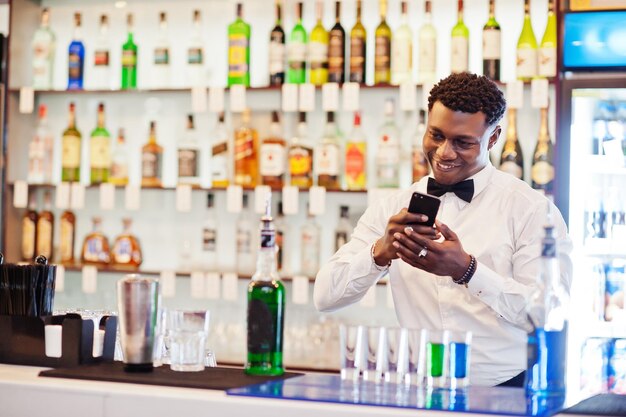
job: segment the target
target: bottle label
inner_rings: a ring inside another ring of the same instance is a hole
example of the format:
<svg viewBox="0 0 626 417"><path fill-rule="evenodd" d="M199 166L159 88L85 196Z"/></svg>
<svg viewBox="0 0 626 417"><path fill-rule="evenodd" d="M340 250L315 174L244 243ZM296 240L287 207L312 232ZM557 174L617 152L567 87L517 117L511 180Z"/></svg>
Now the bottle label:
<svg viewBox="0 0 626 417"><path fill-rule="evenodd" d="M33 58L37 60L47 60L51 53L52 49L52 43L47 41L36 41L33 45Z"/></svg>
<svg viewBox="0 0 626 417"><path fill-rule="evenodd" d="M554 172L554 167L547 161L538 161L532 166L531 173L532 181L540 186L544 186L553 181L555 173Z"/></svg>
<svg viewBox="0 0 626 417"><path fill-rule="evenodd" d="M413 50L411 39L400 39L396 38L393 42L392 47L392 61L394 69L394 73L402 74L403 75L408 73L410 77L412 66L412 48Z"/></svg>
<svg viewBox="0 0 626 417"><path fill-rule="evenodd" d="M517 56L516 73L518 78L531 78L537 75L537 53L536 49L528 48L523 48L521 49L517 49Z"/></svg>
<svg viewBox="0 0 626 417"><path fill-rule="evenodd" d="M239 132L236 137L235 142L235 161L243 160L253 155L254 151L254 145L253 136L251 132L247 131L248 132Z"/></svg>
<svg viewBox="0 0 626 417"><path fill-rule="evenodd" d="M384 134L381 138L376 157L377 162L380 164L398 164L400 159L400 149L390 137Z"/></svg>
<svg viewBox="0 0 626 417"><path fill-rule="evenodd" d="M267 229L263 229L260 236L261 238L260 247L270 249L275 248L275 231L273 230Z"/></svg>
<svg viewBox="0 0 626 417"><path fill-rule="evenodd" d="M434 73L436 70L436 38L431 38L421 39L420 37L419 50L419 67L420 73Z"/></svg>
<svg viewBox="0 0 626 417"><path fill-rule="evenodd" d="M320 42L311 42L309 45L309 55L310 67L311 71L321 69L328 69L328 45Z"/></svg>
<svg viewBox="0 0 626 417"><path fill-rule="evenodd" d="M353 142L347 144L346 152L345 169L347 180L356 183L365 172L365 153L366 145L363 141L357 143Z"/></svg>
<svg viewBox="0 0 626 417"><path fill-rule="evenodd" d="M268 304L262 300L258 299L250 299L248 303L247 316L247 349L249 354L268 354L276 351L277 325L276 313L273 313Z"/></svg>
<svg viewBox="0 0 626 417"><path fill-rule="evenodd" d="M68 261L73 259L74 239L74 224L65 218L61 218L60 227L60 244L59 249L61 261Z"/></svg>
<svg viewBox="0 0 626 417"><path fill-rule="evenodd" d="M508 160L504 160L501 164L499 168L501 171L506 172L516 177L517 178L522 179L523 172L522 167L521 167L514 161Z"/></svg>
<svg viewBox="0 0 626 417"><path fill-rule="evenodd" d="M501 59L501 30L483 30L483 60L492 59Z"/></svg>
<svg viewBox="0 0 626 417"><path fill-rule="evenodd" d="M122 66L128 69L133 68L136 66L137 60L136 51L134 50L123 50L121 60Z"/></svg>
<svg viewBox="0 0 626 417"><path fill-rule="evenodd" d="M286 155L284 146L279 144L262 144L260 151L260 174L263 176L280 176L284 174L285 170Z"/></svg>
<svg viewBox="0 0 626 417"><path fill-rule="evenodd" d="M469 44L467 38L462 36L452 36L451 55L451 73L459 73L464 72L468 70L468 50Z"/></svg>
<svg viewBox="0 0 626 417"><path fill-rule="evenodd" d="M238 229L236 237L237 248L237 252L241 254L252 254L251 242L252 244L251 237L251 230L246 230Z"/></svg>
<svg viewBox="0 0 626 417"><path fill-rule="evenodd" d="M90 158L91 168L102 169L110 168L111 162L109 141L109 137L105 136L92 136L90 143Z"/></svg>
<svg viewBox="0 0 626 417"><path fill-rule="evenodd" d="M62 141L62 167L72 169L80 167L80 161L81 157L80 152L80 146L81 138L74 135L64 135Z"/></svg>
<svg viewBox="0 0 626 417"><path fill-rule="evenodd" d="M288 54L289 68L293 70L301 70L305 69L306 49L306 44L299 42L291 42L288 46Z"/></svg>
<svg viewBox="0 0 626 417"><path fill-rule="evenodd" d="M248 38L242 34L231 34L229 37L229 76L234 77L243 77L248 71L247 57L248 45Z"/></svg>
<svg viewBox="0 0 626 417"><path fill-rule="evenodd" d="M85 261L92 262L108 262L110 257L108 250L108 244L103 236L99 234L93 234L93 233L86 238L86 244L84 245L82 257Z"/></svg>
<svg viewBox="0 0 626 417"><path fill-rule="evenodd" d="M318 236L309 232L308 230L304 230L302 234L302 240L301 245L302 249L301 268L304 274L311 276L315 275L318 271L319 263L319 243Z"/></svg>
<svg viewBox="0 0 626 417"><path fill-rule="evenodd" d="M311 150L306 148L298 147L296 148L292 148L289 152L289 166L290 174L292 179L297 178L308 180L312 179L312 161L313 159Z"/></svg>
<svg viewBox="0 0 626 417"><path fill-rule="evenodd" d="M388 76L390 69L390 40L388 37L380 36L376 36L375 41L375 72L379 74L384 78Z"/></svg>
<svg viewBox="0 0 626 417"><path fill-rule="evenodd" d="M357 37L351 37L350 42L350 82L365 83L365 77L363 65L365 60L365 42L363 38Z"/></svg>
<svg viewBox="0 0 626 417"><path fill-rule="evenodd" d="M412 154L412 182L417 182L418 181L429 173L429 165L427 160L421 148L414 148Z"/></svg>
<svg viewBox="0 0 626 417"><path fill-rule="evenodd" d="M324 175L335 176L339 174L339 150L337 145L331 144L323 144L318 148L318 152L315 159L315 172L319 175Z"/></svg>
<svg viewBox="0 0 626 417"><path fill-rule="evenodd" d="M200 47L192 47L188 49L187 58L187 60L188 64L193 65L202 65L203 61L203 49Z"/></svg>
<svg viewBox="0 0 626 417"><path fill-rule="evenodd" d="M208 252L215 252L217 248L216 245L217 230L214 228L205 227L202 232L203 240L203 251Z"/></svg>
<svg viewBox="0 0 626 417"><path fill-rule="evenodd" d="M178 177L195 177L199 176L198 169L198 150L194 149L178 149Z"/></svg>
<svg viewBox="0 0 626 417"><path fill-rule="evenodd" d="M109 65L109 50L103 49L105 50L96 50L94 53L94 66L99 67L108 67Z"/></svg>
<svg viewBox="0 0 626 417"><path fill-rule="evenodd" d="M114 161L111 166L111 174L110 179L127 180L128 178L128 165L125 163L120 162L116 162Z"/></svg>
<svg viewBox="0 0 626 417"><path fill-rule="evenodd" d="M37 246L36 254L45 256L46 258L51 259L52 257L52 250L53 228L53 224L49 220L40 218L37 224L37 233L36 248Z"/></svg>
<svg viewBox="0 0 626 417"><path fill-rule="evenodd" d="M147 178L152 179L161 177L161 155L151 151L142 151L142 178Z"/></svg>
<svg viewBox="0 0 626 417"><path fill-rule="evenodd" d="M345 44L344 35L339 31L331 31L329 41L328 58L329 74L340 78L344 71L345 49ZM337 79L332 81L338 81Z"/></svg>
<svg viewBox="0 0 626 417"><path fill-rule="evenodd" d="M539 51L539 56L538 65L539 75L545 77L552 77L556 76L556 49L553 47L542 47Z"/></svg>
<svg viewBox="0 0 626 417"><path fill-rule="evenodd" d="M228 146L227 142L222 142L217 144L212 147L212 157L211 164L212 182L219 182L228 181Z"/></svg>
<svg viewBox="0 0 626 417"><path fill-rule="evenodd" d="M22 224L22 258L25 260L31 260L35 258L35 247L36 225L34 221L29 218L24 218Z"/></svg>
<svg viewBox="0 0 626 417"><path fill-rule="evenodd" d="M285 50L284 39L281 33L279 36L272 34L272 36L269 47L269 69L270 75L284 73L284 68Z"/></svg>
<svg viewBox="0 0 626 417"><path fill-rule="evenodd" d="M133 253L131 240L127 237L122 237L117 239L114 245L113 249L113 253L116 263L121 264L128 264L131 262Z"/></svg>
<svg viewBox="0 0 626 417"><path fill-rule="evenodd" d="M83 67L83 61L78 48L70 47L69 53L68 64L68 76L70 80L78 80L82 79Z"/></svg>
<svg viewBox="0 0 626 417"><path fill-rule="evenodd" d="M154 49L154 65L169 65L169 48L161 47L159 47Z"/></svg>

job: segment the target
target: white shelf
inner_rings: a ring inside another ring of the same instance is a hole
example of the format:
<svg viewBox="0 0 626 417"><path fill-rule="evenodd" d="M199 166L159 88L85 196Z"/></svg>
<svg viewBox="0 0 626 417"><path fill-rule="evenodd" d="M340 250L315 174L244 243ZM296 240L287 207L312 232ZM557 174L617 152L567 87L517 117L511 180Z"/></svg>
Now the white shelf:
<svg viewBox="0 0 626 417"><path fill-rule="evenodd" d="M605 155L588 155L586 158L587 163L586 164L589 171L596 174L622 175L626 176L626 157L622 159L621 165L613 158L609 157Z"/></svg>
<svg viewBox="0 0 626 417"><path fill-rule="evenodd" d="M608 239L590 238L592 239L587 239L583 247L583 253L587 256L595 256L618 257L622 256L626 258L626 242L622 240L612 239Z"/></svg>

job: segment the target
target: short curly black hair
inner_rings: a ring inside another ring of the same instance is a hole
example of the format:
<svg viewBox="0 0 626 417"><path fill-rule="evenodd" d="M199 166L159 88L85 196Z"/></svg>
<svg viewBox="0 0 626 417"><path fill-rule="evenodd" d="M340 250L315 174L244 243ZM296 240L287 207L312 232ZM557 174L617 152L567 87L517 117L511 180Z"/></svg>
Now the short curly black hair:
<svg viewBox="0 0 626 417"><path fill-rule="evenodd" d="M446 107L454 111L459 111L467 113L472 113L483 112L486 117L486 122L488 126L492 125L501 120L506 109L506 101L502 92L494 82L487 77L469 73L464 71L463 73L451 74L446 78L441 80L431 89L428 101L428 110L431 111L435 102L439 101Z"/></svg>

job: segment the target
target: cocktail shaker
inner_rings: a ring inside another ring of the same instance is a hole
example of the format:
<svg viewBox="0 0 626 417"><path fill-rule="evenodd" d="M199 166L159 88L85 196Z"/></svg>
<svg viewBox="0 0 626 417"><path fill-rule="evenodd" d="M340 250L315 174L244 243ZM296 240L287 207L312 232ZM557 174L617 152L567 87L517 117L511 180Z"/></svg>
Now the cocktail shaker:
<svg viewBox="0 0 626 417"><path fill-rule="evenodd" d="M159 297L158 280L153 278L149 278L134 274L129 274L117 282L117 290L121 345L123 353L123 360L125 364L125 370L131 372L150 372L153 368L153 350L157 326L157 318Z"/></svg>

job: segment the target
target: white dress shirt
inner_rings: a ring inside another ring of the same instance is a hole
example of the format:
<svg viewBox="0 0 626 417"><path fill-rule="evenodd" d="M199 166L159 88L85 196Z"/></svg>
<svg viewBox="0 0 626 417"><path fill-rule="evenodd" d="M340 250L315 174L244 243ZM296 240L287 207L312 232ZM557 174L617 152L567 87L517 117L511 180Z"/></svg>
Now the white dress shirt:
<svg viewBox="0 0 626 417"><path fill-rule="evenodd" d="M449 276L437 276L413 267L398 259L393 261L388 271L397 317L401 327L473 331L470 379L473 385L492 386L508 380L526 369L527 329L526 306L534 287L540 266L541 242L544 232L548 200L524 182L489 165L473 176L475 192L471 203L467 203L452 193L443 194L437 218L457 234L465 251L477 258L477 269L467 288L454 283ZM386 273L375 266L371 256L371 245L384 234L389 218L407 206L414 191L426 193L427 177L388 198L379 201L368 208L359 221L349 242L339 249L317 275L314 290L315 306L322 311L332 311L356 302ZM569 291L571 284L572 267L569 255L572 247L562 216L552 204L556 236L558 241L562 282Z"/></svg>

